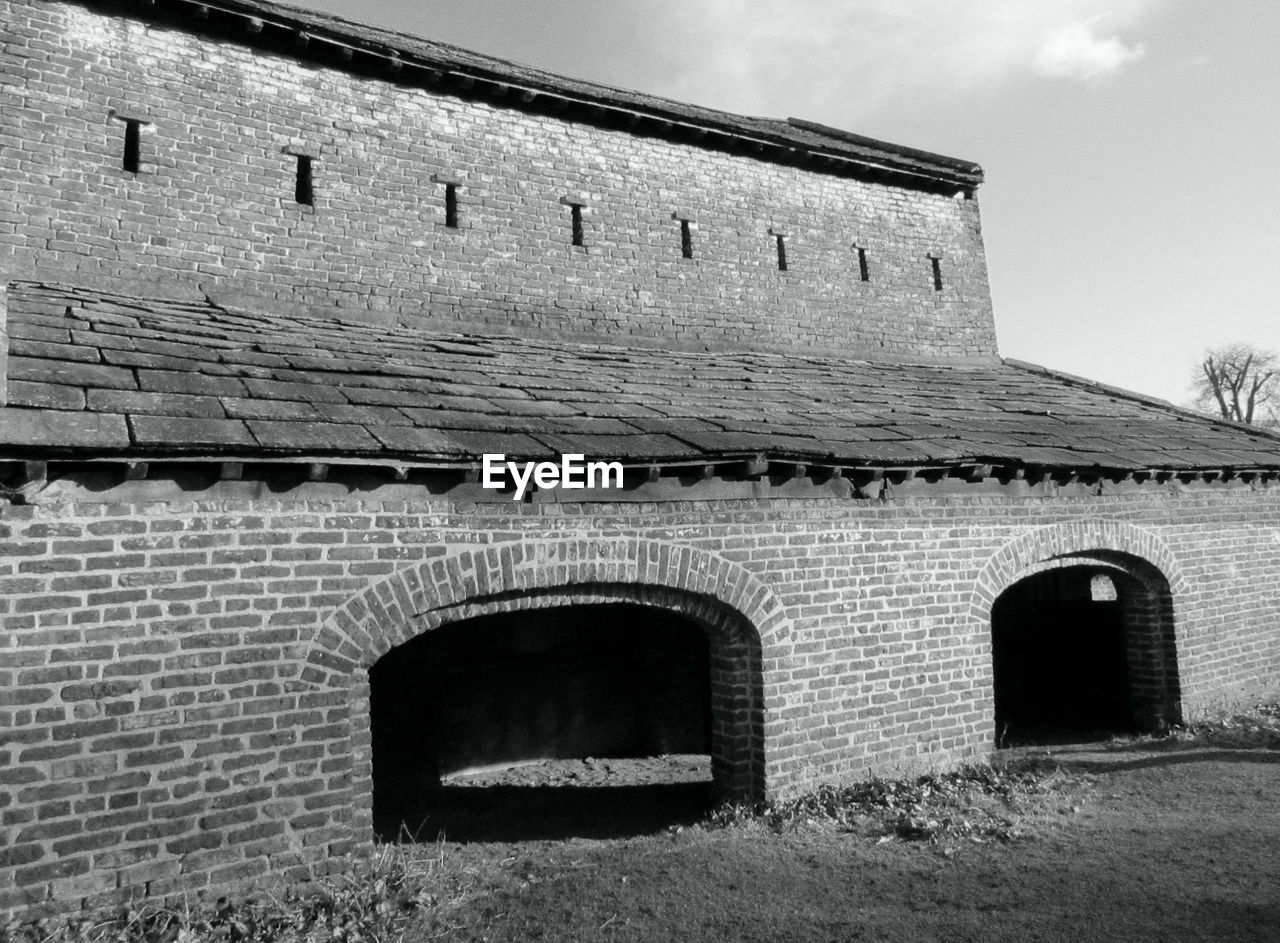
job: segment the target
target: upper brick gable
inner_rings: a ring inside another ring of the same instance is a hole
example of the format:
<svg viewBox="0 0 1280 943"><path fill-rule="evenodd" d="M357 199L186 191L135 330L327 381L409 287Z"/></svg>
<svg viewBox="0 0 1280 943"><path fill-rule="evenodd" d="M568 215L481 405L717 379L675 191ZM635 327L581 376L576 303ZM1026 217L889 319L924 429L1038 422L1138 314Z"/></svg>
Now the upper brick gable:
<svg viewBox="0 0 1280 943"><path fill-rule="evenodd" d="M403 321L508 330L571 331L718 345L823 346L874 356L992 357L996 350L977 204L971 197L981 172L970 163L881 144L803 122L742 118L561 79L429 44L439 82L419 81L405 39L399 69L362 67L365 58L385 64L389 38L371 33L348 64L282 51L274 19L253 32L227 35L216 3L207 22L164 20L177 7L0 0L5 29L0 64L10 94L0 109L0 133L18 146L0 148L0 201L13 209L0 220L0 265L13 277L151 276L156 279L367 312L390 312ZM356 28L313 15L294 38L330 27L346 35ZM303 162L311 175L302 203L296 175ZM575 205L583 244L572 244ZM445 214L450 198L456 208L456 227Z"/></svg>
<svg viewBox="0 0 1280 943"><path fill-rule="evenodd" d="M75 0L93 8L278 53L283 56L408 85L492 98L531 112L550 110L572 120L607 126L620 124L634 133L695 142L705 147L746 151L761 159L815 166L827 172L850 174L948 194L973 188L983 180L982 168L973 162L879 140L798 118L777 119L740 115L636 91L581 80L439 42L269 0L171 0L161 6L140 6L118 0Z"/></svg>

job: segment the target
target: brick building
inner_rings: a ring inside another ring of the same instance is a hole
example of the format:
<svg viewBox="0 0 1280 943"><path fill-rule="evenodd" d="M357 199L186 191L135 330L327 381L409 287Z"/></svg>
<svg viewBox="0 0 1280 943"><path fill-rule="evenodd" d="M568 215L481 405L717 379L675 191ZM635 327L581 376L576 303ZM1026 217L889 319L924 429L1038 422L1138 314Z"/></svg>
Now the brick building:
<svg viewBox="0 0 1280 943"><path fill-rule="evenodd" d="M460 770L539 757L704 752L723 795L776 796L835 779L982 757L1001 739L1152 726L1276 691L1279 668L1280 439L997 355L976 198L979 167L801 121L740 117L555 76L419 39L255 0L130 2L0 0L0 913L29 913L324 870L374 839L374 807ZM537 461L575 453L625 466L621 488L485 488L482 455Z"/></svg>

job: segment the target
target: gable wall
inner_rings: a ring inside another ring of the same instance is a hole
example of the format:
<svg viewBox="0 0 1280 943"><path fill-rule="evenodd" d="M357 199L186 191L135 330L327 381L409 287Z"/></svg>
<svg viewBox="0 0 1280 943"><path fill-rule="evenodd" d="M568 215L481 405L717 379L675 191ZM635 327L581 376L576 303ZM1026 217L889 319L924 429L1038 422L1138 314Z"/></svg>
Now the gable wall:
<svg viewBox="0 0 1280 943"><path fill-rule="evenodd" d="M0 52L0 149L0 268L199 281L211 289L509 328L567 330L673 339L853 347L878 355L992 355L995 345L977 203L792 168L356 76L256 50L98 13L76 4L0 0L4 45ZM315 207L294 202L296 158L291 151L314 155ZM139 173L122 170L123 116L143 119ZM433 174L459 179L460 228L444 227L444 186ZM570 210L561 199L586 200L585 247L570 246ZM675 214L694 220L694 260L683 259ZM788 271L779 273L773 228L785 233ZM871 281L860 281L854 241L867 248ZM942 254L943 289L935 292L928 253Z"/></svg>

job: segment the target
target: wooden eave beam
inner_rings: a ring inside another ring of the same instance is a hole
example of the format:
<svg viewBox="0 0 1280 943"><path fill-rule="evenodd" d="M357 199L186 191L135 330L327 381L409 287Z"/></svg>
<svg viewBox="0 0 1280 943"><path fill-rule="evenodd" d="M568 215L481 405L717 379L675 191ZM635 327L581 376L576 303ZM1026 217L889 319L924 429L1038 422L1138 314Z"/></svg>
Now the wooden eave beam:
<svg viewBox="0 0 1280 943"><path fill-rule="evenodd" d="M900 486L916 480L926 486L948 478L977 483L993 479L1005 484L1021 481L1033 486L1049 480L1059 485L1094 484L1103 481L1119 484L1218 483L1266 484L1280 479L1280 468L1228 469L1133 469L998 465L976 462L940 465L816 465L793 457L771 458L766 452L668 461L658 460L622 461L630 481L653 482L661 478L737 481L770 478L779 484L807 477L818 484L843 476L859 486L881 481ZM19 454L6 460L11 468L24 461L32 468L47 471L50 464L84 467L94 464L122 469L123 477L133 481L166 474L159 467L207 465L221 480L240 480L249 469L265 473L270 467L300 469L305 480L324 481L336 475L375 470L395 481L406 481L416 471L477 481L479 458L408 458L404 456L369 457L309 455L227 457L209 454L147 455L98 454L81 456L66 452L50 457L46 454L37 461Z"/></svg>

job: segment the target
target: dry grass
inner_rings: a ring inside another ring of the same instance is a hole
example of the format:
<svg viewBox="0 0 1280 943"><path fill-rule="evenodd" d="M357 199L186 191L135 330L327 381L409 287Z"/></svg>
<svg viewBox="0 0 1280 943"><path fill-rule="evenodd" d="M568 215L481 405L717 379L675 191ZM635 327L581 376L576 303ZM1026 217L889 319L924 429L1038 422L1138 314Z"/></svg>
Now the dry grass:
<svg viewBox="0 0 1280 943"><path fill-rule="evenodd" d="M730 827L761 823L777 831L800 826L825 825L867 837L936 843L959 839L1008 842L1023 837L1025 819L1079 786L1079 779L1036 760L1022 760L1008 763L967 765L957 770L902 780L876 779L844 786L826 785L796 798L753 806L724 806L714 811L707 822L709 826Z"/></svg>
<svg viewBox="0 0 1280 943"><path fill-rule="evenodd" d="M369 860L354 860L348 873L301 887L234 900L224 897L212 902L184 900L164 904L146 903L103 916L51 919L0 929L0 943L204 943L209 940L230 943L387 943L401 939L410 922L423 912L443 912L466 901L474 875L452 865L441 847L385 845Z"/></svg>

